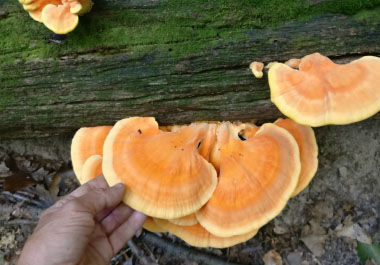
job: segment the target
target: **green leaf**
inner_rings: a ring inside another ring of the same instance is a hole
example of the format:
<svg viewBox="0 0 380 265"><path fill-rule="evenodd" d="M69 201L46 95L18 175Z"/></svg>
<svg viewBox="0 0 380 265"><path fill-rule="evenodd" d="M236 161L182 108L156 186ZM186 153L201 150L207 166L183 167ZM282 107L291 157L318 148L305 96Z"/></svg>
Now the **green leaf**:
<svg viewBox="0 0 380 265"><path fill-rule="evenodd" d="M371 245L359 242L358 242L357 246L357 250L361 261L363 265L365 264L367 260L372 260L376 262L378 264L376 265L380 265L380 245L371 244Z"/></svg>

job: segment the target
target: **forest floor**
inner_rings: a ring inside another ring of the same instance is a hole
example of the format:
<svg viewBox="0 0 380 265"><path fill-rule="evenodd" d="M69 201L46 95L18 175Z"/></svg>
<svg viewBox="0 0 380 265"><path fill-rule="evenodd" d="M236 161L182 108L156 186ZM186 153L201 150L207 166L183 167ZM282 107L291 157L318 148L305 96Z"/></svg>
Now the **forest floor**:
<svg viewBox="0 0 380 265"><path fill-rule="evenodd" d="M360 261L356 248L357 242L380 241L380 119L372 118L365 121L346 126L328 126L314 129L319 146L319 169L309 187L296 197L291 199L280 215L262 228L256 236L247 242L225 249L205 249L189 248L195 257L201 253L209 253L209 264L220 264L220 260L234 264L309 265L319 264L326 265L359 265ZM25 241L33 230L42 211L60 197L76 188L78 184L70 167L69 159L70 137L65 138L45 139L27 142L20 140L0 143L0 264L15 264ZM191 265L200 264L188 257L192 257L180 249L175 252L169 250L173 247L187 245L183 241L171 235L161 234L154 236L165 243L153 243L147 231L134 239L112 260L111 264L186 264ZM271 256L276 260L270 263L267 258Z"/></svg>

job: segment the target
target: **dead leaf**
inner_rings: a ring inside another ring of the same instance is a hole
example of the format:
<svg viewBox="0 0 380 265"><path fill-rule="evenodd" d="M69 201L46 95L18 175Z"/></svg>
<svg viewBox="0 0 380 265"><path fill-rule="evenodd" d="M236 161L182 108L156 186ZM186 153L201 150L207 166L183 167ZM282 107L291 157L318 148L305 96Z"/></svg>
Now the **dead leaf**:
<svg viewBox="0 0 380 265"><path fill-rule="evenodd" d="M310 221L310 226L306 226L304 227L302 232L302 236L300 239L316 257L321 257L324 253L324 245L326 241L328 238L328 236L326 232L320 225L320 224L314 221Z"/></svg>
<svg viewBox="0 0 380 265"><path fill-rule="evenodd" d="M25 173L21 172L17 172L6 178L4 178L3 191L8 191L14 194L15 193L23 188L33 185L38 183L31 177L31 176Z"/></svg>
<svg viewBox="0 0 380 265"><path fill-rule="evenodd" d="M353 223L352 218L352 216L347 216L343 223L343 224L338 225L334 231L335 233L338 237L346 237L367 244L371 244L371 238L359 224Z"/></svg>
<svg viewBox="0 0 380 265"><path fill-rule="evenodd" d="M283 263L282 259L279 253L274 250L270 250L264 255L263 260L265 265L282 265Z"/></svg>

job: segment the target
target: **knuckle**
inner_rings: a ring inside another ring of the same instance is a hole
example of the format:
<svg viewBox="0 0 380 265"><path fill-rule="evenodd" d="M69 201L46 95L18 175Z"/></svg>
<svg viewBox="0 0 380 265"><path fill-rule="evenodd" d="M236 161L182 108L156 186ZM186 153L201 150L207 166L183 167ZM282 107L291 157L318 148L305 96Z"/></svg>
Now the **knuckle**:
<svg viewBox="0 0 380 265"><path fill-rule="evenodd" d="M79 211L83 208L83 204L82 203L79 199L75 198L76 199L73 199L66 203L63 207L65 210L70 211Z"/></svg>

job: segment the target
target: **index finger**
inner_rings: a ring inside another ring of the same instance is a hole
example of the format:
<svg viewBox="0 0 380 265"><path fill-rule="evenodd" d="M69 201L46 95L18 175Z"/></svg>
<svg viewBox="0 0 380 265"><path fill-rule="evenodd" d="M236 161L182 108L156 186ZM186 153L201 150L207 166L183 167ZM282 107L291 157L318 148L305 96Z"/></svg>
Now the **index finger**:
<svg viewBox="0 0 380 265"><path fill-rule="evenodd" d="M72 192L70 195L76 197L80 197L86 194L91 190L97 189L101 189L110 188L103 175L102 174L94 179L82 185Z"/></svg>

